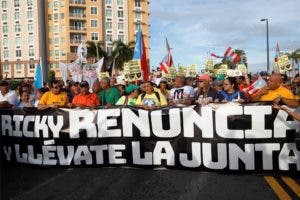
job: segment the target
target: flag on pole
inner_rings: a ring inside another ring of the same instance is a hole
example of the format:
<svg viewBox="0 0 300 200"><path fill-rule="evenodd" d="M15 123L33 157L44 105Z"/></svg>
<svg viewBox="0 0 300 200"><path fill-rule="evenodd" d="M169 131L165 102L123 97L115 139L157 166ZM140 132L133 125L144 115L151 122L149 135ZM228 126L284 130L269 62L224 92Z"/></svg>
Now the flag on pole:
<svg viewBox="0 0 300 200"><path fill-rule="evenodd" d="M279 56L280 52L278 43L277 42L276 49L275 56L274 60L277 64L278 60L278 59L280 55Z"/></svg>
<svg viewBox="0 0 300 200"><path fill-rule="evenodd" d="M240 58L240 55L236 54L234 50L230 47L228 47L224 54L224 58L228 59L229 60L234 63L237 63Z"/></svg>
<svg viewBox="0 0 300 200"><path fill-rule="evenodd" d="M211 58L212 57L219 58L224 58L221 56L219 56L214 53L210 53Z"/></svg>
<svg viewBox="0 0 300 200"><path fill-rule="evenodd" d="M244 88L242 91L246 93L250 96L252 96L260 89L266 86L267 84L263 78L259 75L258 75L257 79L248 87Z"/></svg>
<svg viewBox="0 0 300 200"><path fill-rule="evenodd" d="M43 87L43 81L42 70L40 62L41 62L41 58L39 62L40 63L38 63L35 71L34 82L34 86L39 89Z"/></svg>
<svg viewBox="0 0 300 200"><path fill-rule="evenodd" d="M163 59L160 64L160 68L164 73L168 74L169 72L168 73L168 68L172 66L173 65L173 61L171 53L171 49L168 42L167 38L166 37L166 42L167 54Z"/></svg>
<svg viewBox="0 0 300 200"><path fill-rule="evenodd" d="M141 66L142 75L142 79L145 81L147 81L149 77L149 71L146 54L146 50L142 33L141 27L139 27L139 29L136 35L136 42L135 46L133 59L138 60L140 60Z"/></svg>

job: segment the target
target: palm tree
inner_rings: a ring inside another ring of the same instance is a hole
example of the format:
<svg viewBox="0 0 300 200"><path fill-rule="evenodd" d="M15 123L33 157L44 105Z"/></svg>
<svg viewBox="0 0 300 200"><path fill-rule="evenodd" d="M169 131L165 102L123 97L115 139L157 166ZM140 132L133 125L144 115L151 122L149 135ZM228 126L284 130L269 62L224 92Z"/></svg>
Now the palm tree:
<svg viewBox="0 0 300 200"><path fill-rule="evenodd" d="M298 67L298 71L300 67L299 65L300 59L300 49L296 49L296 50L290 53L285 53L291 61L293 71L294 69L294 62Z"/></svg>
<svg viewBox="0 0 300 200"><path fill-rule="evenodd" d="M113 45L112 58L114 65L116 69L123 69L123 65L124 63L130 61L128 60L132 60L134 51L135 43L136 42L129 42L128 45L127 45L120 40L116 40L118 41L113 41Z"/></svg>
<svg viewBox="0 0 300 200"><path fill-rule="evenodd" d="M88 57L96 58L97 62L101 57L107 58L107 53L104 49L104 42L102 41L98 41L97 43L93 41L88 41L86 42L87 46L87 49Z"/></svg>

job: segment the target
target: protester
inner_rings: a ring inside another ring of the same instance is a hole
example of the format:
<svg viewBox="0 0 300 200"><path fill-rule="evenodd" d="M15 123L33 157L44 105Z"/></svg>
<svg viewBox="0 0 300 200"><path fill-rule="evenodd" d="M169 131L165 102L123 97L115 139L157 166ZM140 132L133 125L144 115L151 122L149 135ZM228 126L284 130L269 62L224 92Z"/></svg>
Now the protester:
<svg viewBox="0 0 300 200"><path fill-rule="evenodd" d="M269 78L267 82L267 86L262 88L256 93L253 95L252 100L255 101L272 101L277 98L280 97L286 98L289 99L293 99L295 98L291 90L288 89L282 86L282 83L283 81L280 74L272 74Z"/></svg>
<svg viewBox="0 0 300 200"><path fill-rule="evenodd" d="M212 81L211 77L207 74L203 74L198 77L197 88L195 89L196 97L197 101L198 99L198 103L205 104L207 104L216 100L217 99L218 91L213 88L212 89L211 81Z"/></svg>
<svg viewBox="0 0 300 200"><path fill-rule="evenodd" d="M291 111L288 107L284 106L281 106L277 104L273 104L272 107L278 110L282 110L289 114L291 116L298 121L300 121L300 114L294 111Z"/></svg>
<svg viewBox="0 0 300 200"><path fill-rule="evenodd" d="M96 94L98 94L101 90L100 81L99 83L98 78L93 84L92 88L92 92Z"/></svg>
<svg viewBox="0 0 300 200"><path fill-rule="evenodd" d="M116 87L118 90L120 94L120 96L121 96L125 95L125 91L126 83L127 82L123 81L119 83L116 83L114 87Z"/></svg>
<svg viewBox="0 0 300 200"><path fill-rule="evenodd" d="M110 80L110 86L112 87L116 85L117 83L117 79L115 77L111 77Z"/></svg>
<svg viewBox="0 0 300 200"><path fill-rule="evenodd" d="M79 82L71 81L69 81L67 94L68 96L68 101L71 102L72 102L72 101L74 97L75 96L79 94L80 90L79 86Z"/></svg>
<svg viewBox="0 0 300 200"><path fill-rule="evenodd" d="M170 102L169 100L170 105L178 104L191 105L194 100L195 96L194 90L193 87L185 85L185 78L182 76L176 76L173 83L173 87L170 92Z"/></svg>
<svg viewBox="0 0 300 200"><path fill-rule="evenodd" d="M166 98L162 93L155 91L153 86L151 82L149 81L143 83L143 86L145 93L140 94L137 99L136 104L138 106L147 109L154 109L163 106L167 106L167 102Z"/></svg>
<svg viewBox="0 0 300 200"><path fill-rule="evenodd" d="M19 103L17 93L16 95L16 91L12 90L9 89L9 84L6 80L0 82L0 108L9 108L16 107L18 104Z"/></svg>
<svg viewBox="0 0 300 200"><path fill-rule="evenodd" d="M61 86L59 81L55 80L54 80L49 83L50 88L50 91L47 92L43 94L43 95L39 102L38 107L39 109L43 109L51 107L53 108L66 107L68 103L68 98L66 93L65 92L61 92Z"/></svg>
<svg viewBox="0 0 300 200"><path fill-rule="evenodd" d="M214 86L212 86L217 92L221 92L223 89L223 80L220 80L216 79L214 80L212 85Z"/></svg>
<svg viewBox="0 0 300 200"><path fill-rule="evenodd" d="M235 77L227 77L223 82L223 91L222 91L218 93L216 101L219 102L228 102L235 101L241 103L247 101L247 97L246 96L243 92L239 91L237 82Z"/></svg>
<svg viewBox="0 0 300 200"><path fill-rule="evenodd" d="M237 77L237 82L239 90L241 91L245 88L250 86L251 82L250 84L250 79L247 73L243 73L243 76L241 76Z"/></svg>
<svg viewBox="0 0 300 200"><path fill-rule="evenodd" d="M30 100L29 93L29 92L25 90L21 92L20 97L20 101L17 107L20 108L29 107L33 107L34 101L35 100L31 98Z"/></svg>
<svg viewBox="0 0 300 200"><path fill-rule="evenodd" d="M106 77L105 77L101 79L100 83L102 90L98 93L98 97L101 104L109 107L110 106L115 105L118 100L120 96L119 90L114 87L111 87L110 84L110 79Z"/></svg>
<svg viewBox="0 0 300 200"><path fill-rule="evenodd" d="M162 78L159 84L159 89L162 94L165 95L165 96L168 100L169 96L169 91L170 93L169 89L169 86L167 80Z"/></svg>
<svg viewBox="0 0 300 200"><path fill-rule="evenodd" d="M46 88L42 87L41 89L36 89L36 100L34 102L34 107L38 107L39 102L43 94L49 91L49 89L45 87Z"/></svg>
<svg viewBox="0 0 300 200"><path fill-rule="evenodd" d="M123 95L117 102L116 105L126 105L135 106L136 104L137 98L139 94L139 89L141 88L137 85L132 84L128 85L125 89L125 91L127 95Z"/></svg>
<svg viewBox="0 0 300 200"><path fill-rule="evenodd" d="M89 85L87 81L82 81L79 85L80 89L80 93L76 95L73 99L72 104L72 106L82 108L95 108L95 107L100 105L100 103L98 97L95 93L90 93L89 90Z"/></svg>

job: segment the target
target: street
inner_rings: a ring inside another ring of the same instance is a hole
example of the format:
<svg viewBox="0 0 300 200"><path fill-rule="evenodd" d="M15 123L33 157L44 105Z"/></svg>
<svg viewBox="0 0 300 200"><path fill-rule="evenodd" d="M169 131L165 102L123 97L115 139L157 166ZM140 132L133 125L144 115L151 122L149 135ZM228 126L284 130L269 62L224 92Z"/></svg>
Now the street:
<svg viewBox="0 0 300 200"><path fill-rule="evenodd" d="M278 199L299 199L300 189L298 184L300 179L299 176L294 178L280 176L248 174L221 174L210 172L203 172L184 170L159 170L132 168L57 168L54 167L46 168L6 164L1 164L1 199L73 199L175 199L261 199L265 200Z"/></svg>

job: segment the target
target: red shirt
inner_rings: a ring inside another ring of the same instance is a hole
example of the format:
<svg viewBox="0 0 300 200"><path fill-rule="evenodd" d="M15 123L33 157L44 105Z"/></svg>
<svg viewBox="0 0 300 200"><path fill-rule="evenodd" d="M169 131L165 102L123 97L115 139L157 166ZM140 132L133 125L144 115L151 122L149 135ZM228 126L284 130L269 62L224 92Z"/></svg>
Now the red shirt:
<svg viewBox="0 0 300 200"><path fill-rule="evenodd" d="M79 94L74 97L72 103L75 105L79 105L77 104L83 105L89 107L97 106L101 104L100 103L98 97L95 93L90 93L86 95Z"/></svg>

